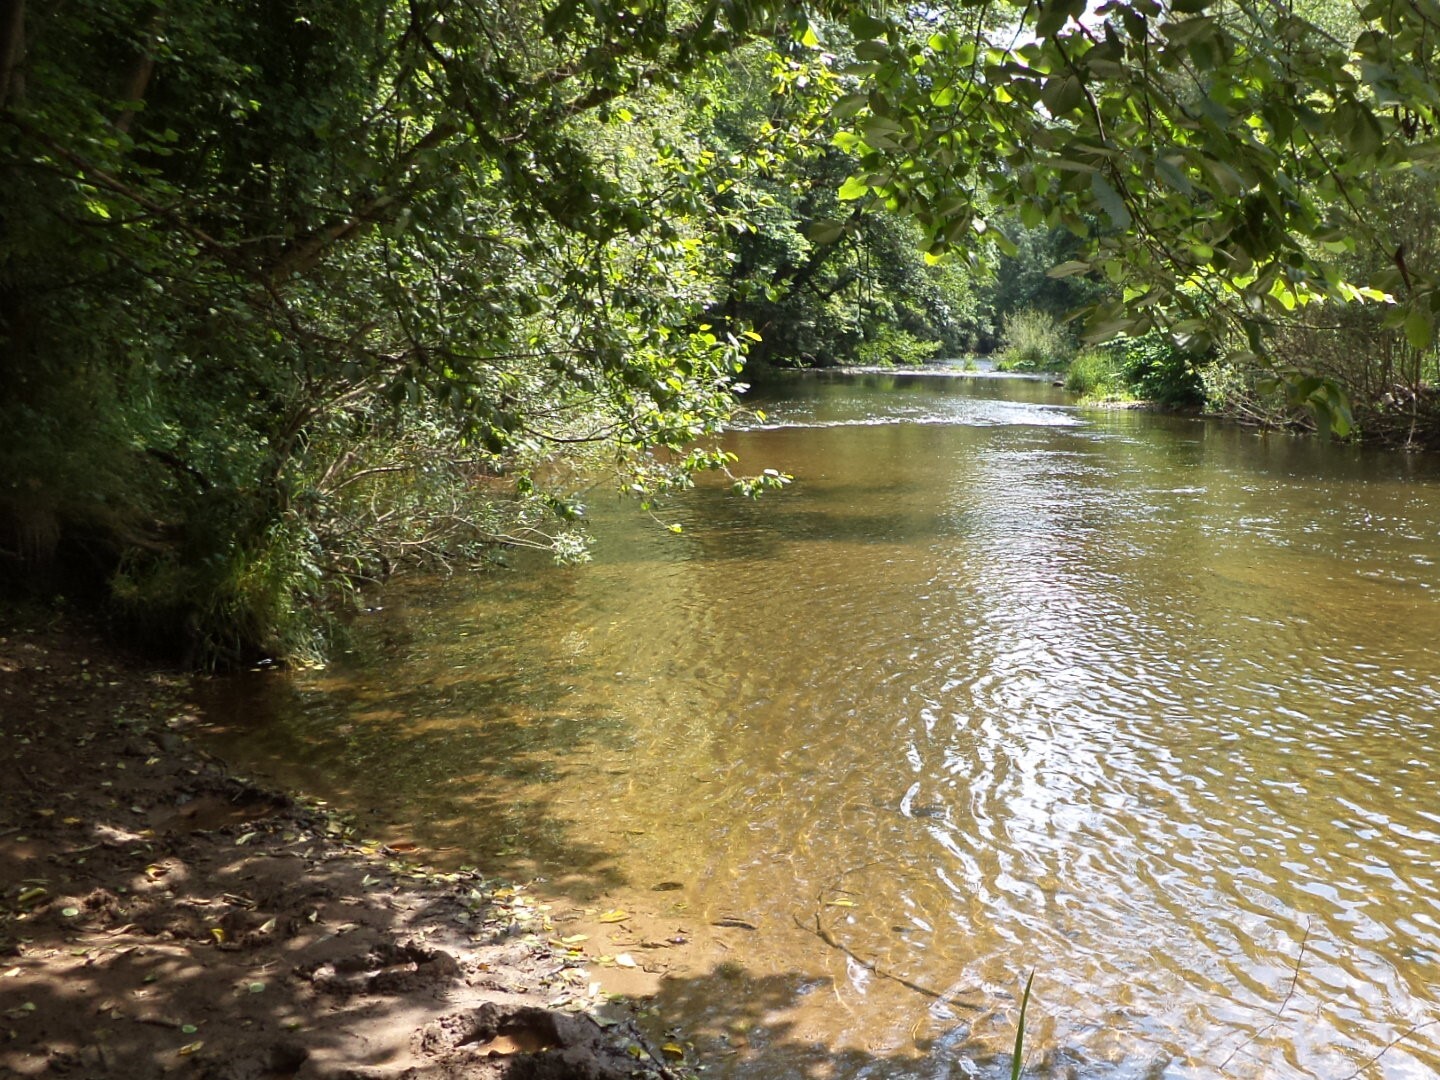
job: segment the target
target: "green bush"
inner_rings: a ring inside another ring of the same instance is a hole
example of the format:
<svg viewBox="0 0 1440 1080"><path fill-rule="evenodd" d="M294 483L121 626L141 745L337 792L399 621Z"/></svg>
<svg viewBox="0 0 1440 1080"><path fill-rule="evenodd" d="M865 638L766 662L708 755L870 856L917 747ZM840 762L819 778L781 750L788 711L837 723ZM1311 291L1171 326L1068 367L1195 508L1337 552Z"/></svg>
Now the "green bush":
<svg viewBox="0 0 1440 1080"><path fill-rule="evenodd" d="M1087 398L1114 398L1129 395L1121 365L1112 351L1099 348L1087 348L1080 351L1071 362L1065 381L1066 389Z"/></svg>
<svg viewBox="0 0 1440 1080"><path fill-rule="evenodd" d="M996 363L997 371L1054 371L1064 367L1073 350L1068 332L1053 315L1039 309L1025 309L1006 316L1002 328L1002 348Z"/></svg>
<svg viewBox="0 0 1440 1080"><path fill-rule="evenodd" d="M933 358L941 346L940 341L923 341L903 329L887 325L879 327L868 340L861 342L857 349L857 357L863 365L888 367L897 364L908 366L918 366Z"/></svg>
<svg viewBox="0 0 1440 1080"><path fill-rule="evenodd" d="M1193 355L1173 343L1166 335L1151 333L1138 338L1127 339L1121 347L1124 376L1138 398L1168 407L1190 407L1202 405L1205 400L1205 389Z"/></svg>

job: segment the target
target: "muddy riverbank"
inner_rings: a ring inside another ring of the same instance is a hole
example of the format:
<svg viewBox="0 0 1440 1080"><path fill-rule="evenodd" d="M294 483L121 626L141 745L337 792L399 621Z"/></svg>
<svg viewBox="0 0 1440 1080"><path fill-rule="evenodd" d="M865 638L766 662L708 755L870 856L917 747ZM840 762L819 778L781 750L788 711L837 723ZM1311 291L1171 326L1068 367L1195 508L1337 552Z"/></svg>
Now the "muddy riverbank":
<svg viewBox="0 0 1440 1080"><path fill-rule="evenodd" d="M405 844L368 843L329 810L250 783L189 742L186 730L201 721L184 678L155 671L108 648L82 626L37 618L0 625L0 748L7 778L0 786L0 1073L14 1076L268 1078L553 1078L678 1077L684 1047L648 1041L627 1006L607 1001L578 954L560 946L547 904L473 870L438 872L417 863Z"/></svg>

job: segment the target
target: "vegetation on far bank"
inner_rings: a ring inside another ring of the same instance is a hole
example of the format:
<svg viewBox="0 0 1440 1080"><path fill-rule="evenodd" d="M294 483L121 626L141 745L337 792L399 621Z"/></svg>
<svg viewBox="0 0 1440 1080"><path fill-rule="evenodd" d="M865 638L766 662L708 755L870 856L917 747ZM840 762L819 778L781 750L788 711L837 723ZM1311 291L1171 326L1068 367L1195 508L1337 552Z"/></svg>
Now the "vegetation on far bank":
<svg viewBox="0 0 1440 1080"><path fill-rule="evenodd" d="M1074 378L1164 401L1196 394L1229 414L1424 447L1440 443L1434 327L1440 304L1433 166L1440 149L1430 16L1418 8L1317 2L1281 12L1216 0L1119 0L1090 17L1081 2L896 4L779 2L475 5L446 0L250 0L224 5L146 0L0 4L0 414L0 583L6 591L87 597L129 635L206 665L323 653L325 615L400 566L481 559L493 544L540 545L563 559L583 558L583 487L600 473L647 505L703 470L727 471L744 494L783 484L782 462L736 463L715 445L751 364L907 361L1000 345L1038 312L1059 320L1077 359Z"/></svg>

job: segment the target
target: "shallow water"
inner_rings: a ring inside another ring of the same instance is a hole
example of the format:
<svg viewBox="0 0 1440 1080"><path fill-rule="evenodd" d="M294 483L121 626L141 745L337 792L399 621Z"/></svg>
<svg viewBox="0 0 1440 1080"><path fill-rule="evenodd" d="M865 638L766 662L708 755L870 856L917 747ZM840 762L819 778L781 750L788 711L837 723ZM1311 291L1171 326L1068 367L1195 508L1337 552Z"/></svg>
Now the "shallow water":
<svg viewBox="0 0 1440 1080"><path fill-rule="evenodd" d="M1182 1078L1222 1076L1431 1077L1440 1072L1440 473L1433 462L1139 413L1078 410L1044 382L906 376L819 376L798 381L730 442L750 470L775 465L797 475L793 488L751 503L704 485L660 512L685 530L674 537L634 508L594 496L595 561L560 570L524 557L496 574L398 584L360 626L355 651L325 672L231 682L215 688L216 744L231 760L393 824L449 862L480 864L580 903L647 905L700 942L692 968L663 986L661 1008L710 1047L716 1076L998 1076L1013 1033L1019 987L1036 970L1027 1042L1035 1075Z"/></svg>

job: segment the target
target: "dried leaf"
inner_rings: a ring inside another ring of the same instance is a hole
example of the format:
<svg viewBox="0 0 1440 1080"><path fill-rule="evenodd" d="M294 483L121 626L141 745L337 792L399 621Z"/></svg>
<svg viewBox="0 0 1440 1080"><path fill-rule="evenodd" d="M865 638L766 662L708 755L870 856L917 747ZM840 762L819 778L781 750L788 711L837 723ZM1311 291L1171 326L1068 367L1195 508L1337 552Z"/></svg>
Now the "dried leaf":
<svg viewBox="0 0 1440 1080"><path fill-rule="evenodd" d="M177 1052L179 1056L188 1056L200 1050L204 1044L203 1040L198 1040L181 1047Z"/></svg>
<svg viewBox="0 0 1440 1080"><path fill-rule="evenodd" d="M614 960L615 965L623 968L634 969L638 967L637 963L630 954L626 953L615 955Z"/></svg>
<svg viewBox="0 0 1440 1080"><path fill-rule="evenodd" d="M631 917L629 913L620 909L613 909L602 914L598 918L599 922L608 924L619 923L627 920Z"/></svg>

